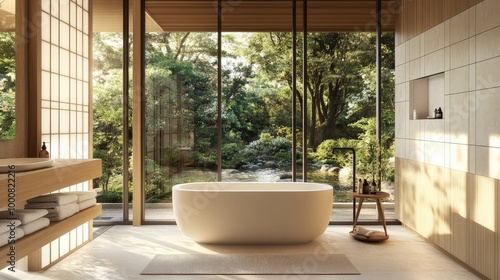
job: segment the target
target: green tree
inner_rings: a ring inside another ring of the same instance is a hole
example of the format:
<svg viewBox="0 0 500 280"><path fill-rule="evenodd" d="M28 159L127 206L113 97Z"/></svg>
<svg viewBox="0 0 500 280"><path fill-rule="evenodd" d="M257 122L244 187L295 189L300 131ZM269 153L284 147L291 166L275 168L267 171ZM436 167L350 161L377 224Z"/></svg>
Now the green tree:
<svg viewBox="0 0 500 280"><path fill-rule="evenodd" d="M9 139L13 139L15 136L15 62L15 32L0 32L0 140Z"/></svg>
<svg viewBox="0 0 500 280"><path fill-rule="evenodd" d="M309 146L314 148L326 139L334 139L343 137L354 138L359 131L351 129L347 124L352 123L362 118L374 115L374 93L366 89L366 79L372 77L366 75L365 67L369 66L374 69L375 59L374 55L375 46L374 35L370 33L308 33L308 82L307 86L308 98L309 126ZM291 96L292 75L291 68L291 33L256 33L250 39L250 46L246 54L250 61L255 62L263 75L288 87L288 96ZM298 113L302 104L302 95L304 91L302 87L302 63L300 59L302 55L301 36L297 42L298 50L298 76L296 96L299 103ZM389 59L388 67L393 67L393 49L389 45L385 49L385 58ZM277 104L281 104L289 99L282 98ZM384 42L389 41L392 35L388 34ZM275 109L283 106L271 106Z"/></svg>
<svg viewBox="0 0 500 280"><path fill-rule="evenodd" d="M100 180L93 181L103 188L104 193L108 192L110 179L115 175L123 173L122 164L123 127L122 116L123 109L122 102L122 81L121 70L116 69L108 71L105 77L106 83L95 84L93 90L94 99L93 106L93 117L94 121L93 128L93 157L102 159L103 173Z"/></svg>

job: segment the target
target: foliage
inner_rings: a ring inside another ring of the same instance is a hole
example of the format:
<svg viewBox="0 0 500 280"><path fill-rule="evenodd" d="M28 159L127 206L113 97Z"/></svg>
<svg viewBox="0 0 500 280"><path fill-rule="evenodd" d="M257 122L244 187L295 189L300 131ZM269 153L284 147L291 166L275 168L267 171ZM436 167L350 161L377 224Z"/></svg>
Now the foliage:
<svg viewBox="0 0 500 280"><path fill-rule="evenodd" d="M107 76L106 83L100 83L95 85L93 91L94 95L93 112L94 125L93 157L102 159L103 171L101 178L93 182L103 188L103 192L107 193L109 189L109 180L115 175L123 173L122 164L123 127L122 118L123 109L122 102L122 85L121 72L115 69L109 71ZM131 130L131 126L127 129Z"/></svg>
<svg viewBox="0 0 500 280"><path fill-rule="evenodd" d="M167 168L160 166L150 159L145 159L145 169L146 173L145 184L145 197L149 199L161 199L166 197L171 194L171 185L168 179L164 174L169 171Z"/></svg>
<svg viewBox="0 0 500 280"><path fill-rule="evenodd" d="M359 134L359 137L357 155L359 164L357 168L360 174L370 175L371 178L377 178L378 174L378 168L377 160L379 149L376 137L376 125L375 118L364 118L355 123L351 124L354 127L359 128L364 132ZM382 180L393 180L394 176L394 163L392 162L394 154L394 142L392 137L386 134L382 134L382 162L381 167Z"/></svg>
<svg viewBox="0 0 500 280"><path fill-rule="evenodd" d="M15 138L15 103L16 105L15 96L15 32L0 32L0 140L11 139Z"/></svg>
<svg viewBox="0 0 500 280"><path fill-rule="evenodd" d="M334 153L334 148L338 148L345 147L354 148L356 152L356 171L358 175L364 177L377 178L378 174L378 166L377 162L378 152L378 145L375 132L375 118L364 118L351 125L360 129L364 132L359 134L359 139L347 139L343 138L334 140L330 139L326 140L319 145L317 151L313 154L315 159L327 164L337 164L342 167L352 166L352 153L349 151L336 150ZM383 142L389 143L389 147L382 149L382 163L381 167L382 179L392 181L394 177L394 164L392 160L394 153L394 144L388 135L383 135Z"/></svg>
<svg viewBox="0 0 500 280"><path fill-rule="evenodd" d="M377 174L376 157L378 150L382 151L382 169L383 179L393 178L394 129L394 34L384 33L382 37L382 147L378 147L375 130L375 35L368 33L308 33L308 82L306 86L308 133L309 143L302 143L302 105L304 94L302 75L302 61L298 58L297 91L292 93L291 50L291 33L223 34L222 85L222 142L218 144L217 63L216 33L165 33L146 34L146 127L147 157L145 190L150 202L161 201L170 195L170 188L175 180L189 180L180 176L182 148L190 149L195 168L216 170L218 166L218 147L221 146L222 168L238 168L248 164L262 165L271 160L281 167L289 167L291 163L292 131L292 97L297 97L297 147L297 161L301 163L301 150L308 150L308 160L350 166L353 159L349 152L337 151L332 154L332 147L356 147L358 173L370 175ZM113 179L122 176L121 157L122 134L121 113L121 38L119 34L98 33L94 37L94 156L103 159L103 177L97 182L108 193L120 187ZM302 56L302 37L297 40L298 57Z"/></svg>
<svg viewBox="0 0 500 280"><path fill-rule="evenodd" d="M325 164L337 164L341 167L352 167L352 152L344 150L334 150L334 148L354 148L358 154L358 151L359 141L352 139L341 138L336 140L328 139L324 141L318 146L317 151L313 155L315 159L320 161Z"/></svg>
<svg viewBox="0 0 500 280"><path fill-rule="evenodd" d="M373 75L375 67L375 35L370 33L308 33L308 82L307 86L308 98L309 142L308 147L316 148L320 143L327 139L350 138L356 138L359 131L349 127L348 123L353 123L364 117L373 116L375 112L375 100L374 87L367 89L375 79ZM286 117L290 114L283 114L287 109L282 104L291 104L292 75L290 66L291 56L291 33L254 33L249 39L249 46L245 53L247 58L258 65L258 73L262 78L279 83L283 93L277 94L274 103L279 106L270 106L273 110L269 114ZM390 78L391 72L394 67L394 39L393 34L383 33L384 82L385 110L386 114L394 114L393 98L393 92L394 85ZM299 103L297 109L300 115L304 90L302 86L302 61L298 60L297 90L295 94ZM298 50L298 56L302 56L302 41L300 37L297 42ZM389 127L395 124L388 118L384 118L384 126ZM290 126L289 120L285 125ZM280 120L274 123L281 124Z"/></svg>
<svg viewBox="0 0 500 280"><path fill-rule="evenodd" d="M285 138L279 137L275 138L268 133L261 133L259 140L252 141L242 150L238 153L234 155L244 160L248 164L261 164L267 161L275 161L278 166L283 166L290 165L291 161L291 141Z"/></svg>

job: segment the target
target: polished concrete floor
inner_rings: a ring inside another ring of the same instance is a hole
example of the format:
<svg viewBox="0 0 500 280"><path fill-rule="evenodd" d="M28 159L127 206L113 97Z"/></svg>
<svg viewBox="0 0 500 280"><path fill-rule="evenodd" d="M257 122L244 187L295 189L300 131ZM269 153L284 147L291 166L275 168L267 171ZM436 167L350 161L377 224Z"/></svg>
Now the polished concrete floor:
<svg viewBox="0 0 500 280"><path fill-rule="evenodd" d="M313 280L326 279L354 279L358 280L397 279L440 279L480 279L427 242L401 226L388 226L390 238L383 243L366 243L354 240L349 236L350 226L329 226L324 234L312 242L300 245L253 246L203 245L196 243L181 233L177 226L152 225L138 227L126 226L115 226L96 229L97 237L89 244L42 272L10 272L5 269L0 272L0 279L39 279L43 280L54 279L72 280L87 279L202 279L234 279L238 280L249 279L309 279ZM314 252L345 254L362 275L324 275L320 276L304 275L293 276L287 275L239 275L165 276L141 276L140 273L155 255L167 253L171 254L194 253L210 254L223 253L256 254L281 254L316 253ZM367 228L380 230L380 226L366 226Z"/></svg>

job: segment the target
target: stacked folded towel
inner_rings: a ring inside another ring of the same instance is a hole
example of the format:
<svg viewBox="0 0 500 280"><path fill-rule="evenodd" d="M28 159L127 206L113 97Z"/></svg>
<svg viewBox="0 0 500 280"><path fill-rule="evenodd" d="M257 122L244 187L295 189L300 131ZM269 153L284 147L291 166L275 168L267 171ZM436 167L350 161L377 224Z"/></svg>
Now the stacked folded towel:
<svg viewBox="0 0 500 280"><path fill-rule="evenodd" d="M73 191L67 193L71 194L79 196L78 197L77 202L79 207L79 211L81 211L85 209L95 205L97 202L96 200L97 192L93 191Z"/></svg>
<svg viewBox="0 0 500 280"><path fill-rule="evenodd" d="M79 211L79 208L77 202L79 196L66 193L54 193L36 197L28 200L25 206L26 209L45 209L48 213L45 217L52 221L59 221L67 218L73 215Z"/></svg>
<svg viewBox="0 0 500 280"><path fill-rule="evenodd" d="M9 243L9 240L22 238L24 236L24 232L23 231L19 226L21 223L21 221L17 219L0 219L0 247L5 245Z"/></svg>
<svg viewBox="0 0 500 280"><path fill-rule="evenodd" d="M54 193L36 197L29 200L25 207L27 209L45 209L49 212L46 217L50 219L50 221L59 221L68 218L76 213L92 206L96 204L96 197L97 193L93 191L72 191L70 192Z"/></svg>
<svg viewBox="0 0 500 280"><path fill-rule="evenodd" d="M0 219L5 219L7 224L4 225L5 222L1 222L2 228L1 226L2 231L7 229L7 232L2 232L0 235L0 247L8 243L9 238L15 238L16 240L46 227L49 225L50 221L43 216L47 215L48 211L44 209L20 209L15 211L14 215L11 215L11 212L7 211L0 211ZM10 225L12 221L17 221L16 226L12 233ZM18 219L14 220L12 218Z"/></svg>

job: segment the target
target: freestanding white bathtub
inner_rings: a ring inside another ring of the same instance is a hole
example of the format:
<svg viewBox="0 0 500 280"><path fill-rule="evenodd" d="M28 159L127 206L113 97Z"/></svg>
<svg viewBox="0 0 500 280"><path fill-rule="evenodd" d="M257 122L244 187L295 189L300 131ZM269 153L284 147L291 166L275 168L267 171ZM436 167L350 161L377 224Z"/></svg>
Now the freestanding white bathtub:
<svg viewBox="0 0 500 280"><path fill-rule="evenodd" d="M177 224L185 235L200 243L221 244L296 244L309 242L322 234L328 225L331 216L333 199L333 188L327 184L292 182L283 182L262 183L258 182L244 183L221 182L195 183L180 184L173 187L173 210Z"/></svg>

